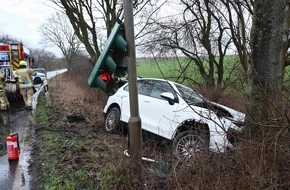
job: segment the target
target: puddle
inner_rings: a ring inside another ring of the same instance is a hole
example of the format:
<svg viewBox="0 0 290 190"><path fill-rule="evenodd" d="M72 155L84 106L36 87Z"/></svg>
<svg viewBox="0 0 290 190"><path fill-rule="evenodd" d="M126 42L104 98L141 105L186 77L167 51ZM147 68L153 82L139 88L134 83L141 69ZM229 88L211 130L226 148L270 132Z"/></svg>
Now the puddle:
<svg viewBox="0 0 290 190"><path fill-rule="evenodd" d="M32 133L32 129L35 122L33 111L28 111L24 109L24 105L20 102L21 103L13 102L12 104L10 112L1 112L0 121L0 169L1 173L0 178L0 184L1 190L29 190L30 180L30 176L28 170L31 148L30 144L31 140ZM6 137L8 137L11 132L18 134L20 152L18 160L8 160Z"/></svg>

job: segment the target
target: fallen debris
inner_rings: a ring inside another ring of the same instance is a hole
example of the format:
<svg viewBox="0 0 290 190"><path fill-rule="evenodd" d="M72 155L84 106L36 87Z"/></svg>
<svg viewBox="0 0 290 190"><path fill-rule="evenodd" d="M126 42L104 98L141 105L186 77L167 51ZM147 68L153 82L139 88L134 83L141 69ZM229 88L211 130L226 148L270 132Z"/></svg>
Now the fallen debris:
<svg viewBox="0 0 290 190"><path fill-rule="evenodd" d="M81 114L73 114L66 116L67 121L70 122L81 122L85 120L85 117Z"/></svg>

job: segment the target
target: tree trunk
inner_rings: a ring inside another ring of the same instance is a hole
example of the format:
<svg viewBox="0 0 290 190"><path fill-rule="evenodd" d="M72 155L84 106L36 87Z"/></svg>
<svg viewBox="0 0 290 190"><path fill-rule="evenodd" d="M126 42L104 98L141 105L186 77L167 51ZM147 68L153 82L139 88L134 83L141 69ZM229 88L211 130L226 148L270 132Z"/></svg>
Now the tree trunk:
<svg viewBox="0 0 290 190"><path fill-rule="evenodd" d="M287 50L287 42L289 26L289 4L288 0L255 0L254 7L254 11L253 24L251 34L251 51L249 76L250 78L250 88L247 109L247 120L251 123L261 124L275 120L283 114L283 103L282 98L285 57Z"/></svg>

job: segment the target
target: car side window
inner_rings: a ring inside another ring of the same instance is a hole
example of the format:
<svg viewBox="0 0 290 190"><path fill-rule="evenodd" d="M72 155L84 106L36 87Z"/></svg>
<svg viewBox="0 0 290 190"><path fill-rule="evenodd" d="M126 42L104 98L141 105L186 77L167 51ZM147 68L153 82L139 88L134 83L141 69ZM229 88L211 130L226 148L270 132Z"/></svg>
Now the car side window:
<svg viewBox="0 0 290 190"><path fill-rule="evenodd" d="M166 82L162 81L155 81L154 84L155 82L154 88L153 88L151 93L150 96L156 98L162 99L162 97L160 95L164 92L169 92L173 94L176 100L177 98L177 97L176 93L170 84Z"/></svg>
<svg viewBox="0 0 290 190"><path fill-rule="evenodd" d="M146 95L149 96L152 90L154 84L151 81L147 80L140 80L137 82L138 94Z"/></svg>
<svg viewBox="0 0 290 190"><path fill-rule="evenodd" d="M138 80L137 83L138 94L145 95L149 96L152 90L154 84L151 81L147 80ZM127 85L124 89L124 90L129 91L129 85Z"/></svg>
<svg viewBox="0 0 290 190"><path fill-rule="evenodd" d="M129 91L129 84L127 84L124 88L125 91Z"/></svg>

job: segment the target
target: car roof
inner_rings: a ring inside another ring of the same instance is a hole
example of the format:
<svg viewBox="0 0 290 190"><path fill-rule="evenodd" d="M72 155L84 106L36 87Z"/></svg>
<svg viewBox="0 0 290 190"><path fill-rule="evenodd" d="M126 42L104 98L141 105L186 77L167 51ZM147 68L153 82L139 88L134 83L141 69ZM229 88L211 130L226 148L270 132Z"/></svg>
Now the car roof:
<svg viewBox="0 0 290 190"><path fill-rule="evenodd" d="M137 78L137 80L154 80L163 81L167 81L172 82L172 81L160 78Z"/></svg>
<svg viewBox="0 0 290 190"><path fill-rule="evenodd" d="M32 70L46 70L43 68L35 68Z"/></svg>
<svg viewBox="0 0 290 190"><path fill-rule="evenodd" d="M162 81L167 82L171 84L175 84L174 85L176 84L184 86L184 85L177 82L172 81L170 80L159 78L137 78L137 80L149 80Z"/></svg>

